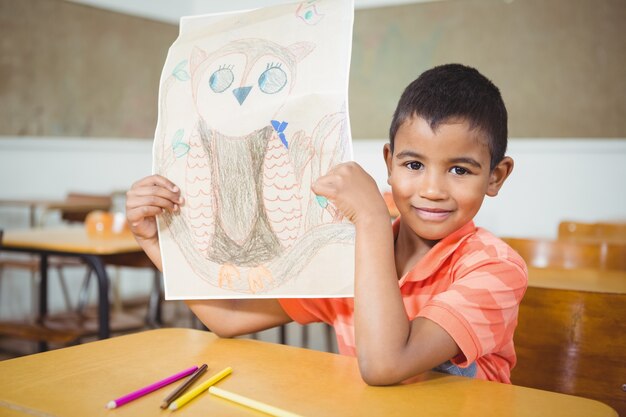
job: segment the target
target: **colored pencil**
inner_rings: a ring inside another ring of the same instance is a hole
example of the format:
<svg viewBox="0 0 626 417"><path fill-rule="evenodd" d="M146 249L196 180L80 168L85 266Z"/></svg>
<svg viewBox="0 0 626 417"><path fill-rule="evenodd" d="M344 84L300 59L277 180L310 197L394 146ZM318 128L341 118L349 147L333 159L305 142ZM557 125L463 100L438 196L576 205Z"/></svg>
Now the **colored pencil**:
<svg viewBox="0 0 626 417"><path fill-rule="evenodd" d="M209 393L247 407L267 414L272 416L281 417L302 417L299 415L256 400L251 399L235 393L213 386L209 388Z"/></svg>
<svg viewBox="0 0 626 417"><path fill-rule="evenodd" d="M186 391L207 369L207 364L203 364L179 386L162 401L164 402L160 405L161 409L166 409L169 405Z"/></svg>
<svg viewBox="0 0 626 417"><path fill-rule="evenodd" d="M106 408L113 409L121 406L142 396L152 392L162 387L170 384L195 372L198 368L197 366L193 366L169 377L123 396L107 403Z"/></svg>
<svg viewBox="0 0 626 417"><path fill-rule="evenodd" d="M231 367L227 367L218 373L214 375L200 385L180 397L169 405L169 410L175 410L179 409L190 401L196 397L223 378L229 375L233 371Z"/></svg>

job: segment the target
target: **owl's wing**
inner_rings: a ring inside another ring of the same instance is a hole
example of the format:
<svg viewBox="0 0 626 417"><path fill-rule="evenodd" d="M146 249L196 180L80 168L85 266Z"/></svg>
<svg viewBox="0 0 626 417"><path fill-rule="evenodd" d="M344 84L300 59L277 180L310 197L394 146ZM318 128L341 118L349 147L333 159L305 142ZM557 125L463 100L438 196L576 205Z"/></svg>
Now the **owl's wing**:
<svg viewBox="0 0 626 417"><path fill-rule="evenodd" d="M324 116L317 125L312 134L313 145L319 156L319 176L324 175L329 171L331 167L345 160L349 147L347 131L347 125L346 114L342 111Z"/></svg>
<svg viewBox="0 0 626 417"><path fill-rule="evenodd" d="M325 116L318 122L311 135L311 142L314 149L314 156L311 162L311 181L315 181L319 177L324 175L329 171L331 167L345 160L350 149L349 138L347 130L347 121L345 112L337 112ZM337 219L326 207L322 207L316 198L310 198L306 208L306 215L304 229L308 230L322 223L327 223L336 221Z"/></svg>
<svg viewBox="0 0 626 417"><path fill-rule="evenodd" d="M312 158L314 153L314 150L312 146L310 137L306 136L305 132L301 130L293 134L289 144L289 157L291 158L296 176L296 180L300 183L302 183L303 172L308 165Z"/></svg>
<svg viewBox="0 0 626 417"><path fill-rule="evenodd" d="M189 139L189 150L186 156L185 187L185 203L181 208L181 213L186 217L193 244L200 253L206 253L215 231L215 224L213 190L213 181L209 156L203 144L199 133L196 129Z"/></svg>
<svg viewBox="0 0 626 417"><path fill-rule="evenodd" d="M267 218L273 231L283 247L290 247L297 240L302 219L301 198L299 191L300 186L287 147L280 139L276 133L272 133L272 136L268 142L263 164L263 201Z"/></svg>

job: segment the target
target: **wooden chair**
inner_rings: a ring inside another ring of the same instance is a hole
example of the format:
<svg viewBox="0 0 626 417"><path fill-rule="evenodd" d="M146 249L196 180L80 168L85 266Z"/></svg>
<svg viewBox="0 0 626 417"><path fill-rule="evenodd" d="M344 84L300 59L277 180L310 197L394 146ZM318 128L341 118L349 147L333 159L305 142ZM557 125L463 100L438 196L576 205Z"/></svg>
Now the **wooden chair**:
<svg viewBox="0 0 626 417"><path fill-rule="evenodd" d="M626 270L626 244L606 242L583 242L540 239L518 238L503 238L513 249L519 253L529 266L540 268L549 267L556 267L568 269L583 268Z"/></svg>
<svg viewBox="0 0 626 417"><path fill-rule="evenodd" d="M626 222L608 222L588 223L572 221L563 221L559 224L558 233L558 240L564 240L581 241L585 242L602 241L620 243L626 243Z"/></svg>
<svg viewBox="0 0 626 417"><path fill-rule="evenodd" d="M56 204L51 204L47 206L39 222L40 226L45 227L47 218L54 212L59 212L61 220L68 223L83 223L89 213L96 210L107 211L111 210L113 203L113 198L111 194L92 194L73 192L69 192L63 202Z"/></svg>
<svg viewBox="0 0 626 417"><path fill-rule="evenodd" d="M518 362L511 375L513 384L590 398L604 402L617 410L619 415L626 416L626 393L623 388L626 383L626 294L612 294L596 292L574 291L529 287L520 306L518 324L514 339Z"/></svg>

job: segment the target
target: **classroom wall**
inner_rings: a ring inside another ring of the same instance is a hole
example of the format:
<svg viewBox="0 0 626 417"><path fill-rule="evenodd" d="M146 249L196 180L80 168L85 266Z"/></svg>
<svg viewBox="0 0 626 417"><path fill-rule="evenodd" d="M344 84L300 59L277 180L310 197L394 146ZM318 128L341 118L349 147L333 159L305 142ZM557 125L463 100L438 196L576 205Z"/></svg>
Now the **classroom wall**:
<svg viewBox="0 0 626 417"><path fill-rule="evenodd" d="M476 220L477 224L501 236L540 237L555 238L559 221L566 219L586 221L611 220L626 220L626 194L623 190L626 179L626 139L574 139L518 138L510 141L508 154L515 159L515 170L498 197L486 199ZM151 142L139 139L101 139L87 140L76 138L6 137L0 137L0 199L27 198L33 197L58 199L70 191L109 192L127 190L133 182L151 172ZM0 284L0 319L27 316L35 304L31 300L32 283L28 273L7 270ZM354 140L354 157L375 179L382 190L387 190L385 166L382 159L382 148L387 139ZM123 268L110 270L124 296L146 295L150 292L152 275L150 271ZM28 226L27 209L0 206L0 228L8 229ZM50 279L51 310L55 311L63 307L60 289L54 271ZM70 286L77 293L82 277L82 271L68 271ZM48 216L48 223L55 224L55 216ZM116 208L123 211L123 203Z"/></svg>
<svg viewBox="0 0 626 417"><path fill-rule="evenodd" d="M555 237L558 221L565 218L589 221L626 218L626 195L623 191L626 178L626 73L626 35L622 22L626 21L626 3L622 0L453 0L356 11L350 91L351 126L355 139L355 157L376 179L382 190L386 189L385 170L380 153L386 139L389 120L402 88L422 70L439 63L454 61L477 66L500 87L509 109L511 139L509 152L516 160L516 169L498 198L486 200L476 222L500 235ZM137 179L150 173L151 139L155 128L158 81L165 56L178 31L176 26L57 0L0 0L0 198L62 198L68 191L107 192L125 190ZM30 282L27 276L12 272L0 280L0 318L21 317L29 312ZM119 281L124 295L148 294L152 275L123 269ZM27 227L27 217L23 209L0 207L0 228ZM56 279L51 279L52 311L62 306ZM78 283L81 274L72 277Z"/></svg>
<svg viewBox="0 0 626 417"><path fill-rule="evenodd" d="M435 65L456 62L476 67L499 87L509 112L510 137L562 138L596 138L626 137L626 23L626 2L622 0L451 0L445 1L361 10L356 12L354 27L354 41L350 79L350 106L353 136L359 138L387 137L389 121L402 90L423 71Z"/></svg>
<svg viewBox="0 0 626 417"><path fill-rule="evenodd" d="M502 236L556 237L558 222L565 218L591 221L617 219L626 219L626 194L623 190L626 179L626 139L578 138L560 139L538 138L514 138L509 141L508 153L515 161L514 171L498 197L486 199L479 217L479 223ZM84 140L77 138L0 137L0 199L39 198L62 199L70 191L99 193L124 192L138 179L151 173L151 142L139 139L104 139ZM357 140L353 141L354 157L376 180L381 190L388 190L385 167L382 157L382 148L387 139ZM8 228L27 227L27 221L24 209L0 207L0 227Z"/></svg>
<svg viewBox="0 0 626 417"><path fill-rule="evenodd" d="M563 138L626 138L626 53L626 3L622 0L448 0L359 10L355 12L353 53L350 80L350 107L353 135L357 138L383 138L387 136L389 120L402 89L425 69L447 62L460 62L477 67L499 86L510 112L510 137ZM177 36L178 26L108 11L61 0L0 0L0 97L2 104L0 115L0 135L23 136L43 136L152 138L156 123L156 101L159 78L168 48Z"/></svg>
<svg viewBox="0 0 626 417"><path fill-rule="evenodd" d="M156 121L156 107L160 74L169 46L178 36L178 28L174 25L98 9L61 0L0 0L0 135L41 136L152 138Z"/></svg>

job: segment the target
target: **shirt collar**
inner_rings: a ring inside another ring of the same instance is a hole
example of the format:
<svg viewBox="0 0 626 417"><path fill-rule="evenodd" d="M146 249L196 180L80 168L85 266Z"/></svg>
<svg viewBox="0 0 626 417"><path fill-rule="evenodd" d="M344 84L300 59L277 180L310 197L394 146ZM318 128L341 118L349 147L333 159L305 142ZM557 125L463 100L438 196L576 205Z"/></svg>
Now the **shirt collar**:
<svg viewBox="0 0 626 417"><path fill-rule="evenodd" d="M434 245L425 255L400 281L400 285L406 281L418 281L423 280L429 277L440 268L443 263L450 257L463 241L475 232L476 228L473 221L470 221L454 232L444 238ZM393 224L394 240L397 236L401 219L397 218Z"/></svg>

